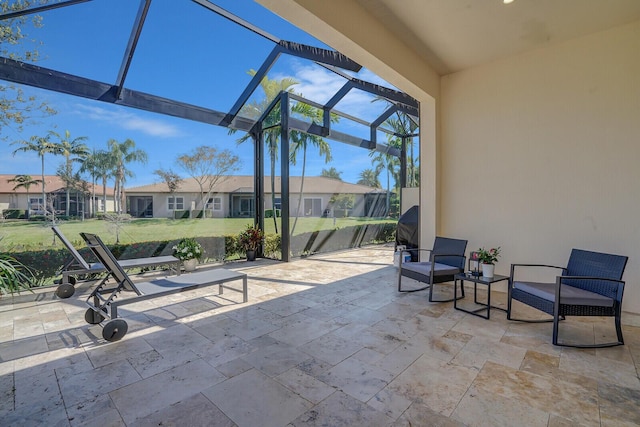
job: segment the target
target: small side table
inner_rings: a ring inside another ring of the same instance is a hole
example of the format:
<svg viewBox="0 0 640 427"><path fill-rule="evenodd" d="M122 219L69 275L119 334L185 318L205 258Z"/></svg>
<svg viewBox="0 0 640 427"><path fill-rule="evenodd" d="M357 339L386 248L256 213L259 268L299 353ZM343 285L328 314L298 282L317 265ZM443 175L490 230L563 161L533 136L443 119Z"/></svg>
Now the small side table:
<svg viewBox="0 0 640 427"><path fill-rule="evenodd" d="M495 275L491 279L483 276L474 276L470 273L461 273L454 276L455 283L454 284L454 308L476 316L488 319L490 318L490 312L491 308L497 309L506 312L504 308L491 305L491 284L509 279L509 276ZM468 310L458 306L457 301L457 282L461 280L461 290L465 281L470 281L474 283L474 303L481 306L480 308L473 310ZM487 300L486 304L477 300L477 284L486 285L487 287ZM486 310L486 316L478 313Z"/></svg>

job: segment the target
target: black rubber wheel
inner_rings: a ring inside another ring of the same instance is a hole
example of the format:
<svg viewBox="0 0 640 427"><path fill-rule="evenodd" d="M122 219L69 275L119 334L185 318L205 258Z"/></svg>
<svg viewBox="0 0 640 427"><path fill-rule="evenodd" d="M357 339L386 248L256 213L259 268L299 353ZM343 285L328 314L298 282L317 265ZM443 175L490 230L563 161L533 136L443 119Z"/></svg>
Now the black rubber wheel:
<svg viewBox="0 0 640 427"><path fill-rule="evenodd" d="M103 330L103 338L108 341L112 342L117 341L123 338L127 332L128 328L126 321L119 319L114 319L109 321L104 325Z"/></svg>
<svg viewBox="0 0 640 427"><path fill-rule="evenodd" d="M55 292L56 296L57 296L62 299L65 299L70 297L74 294L75 290L74 286L71 284L67 283L63 283L58 286Z"/></svg>
<svg viewBox="0 0 640 427"><path fill-rule="evenodd" d="M85 321L90 324L98 324L102 322L105 318L104 316L90 308L85 312Z"/></svg>

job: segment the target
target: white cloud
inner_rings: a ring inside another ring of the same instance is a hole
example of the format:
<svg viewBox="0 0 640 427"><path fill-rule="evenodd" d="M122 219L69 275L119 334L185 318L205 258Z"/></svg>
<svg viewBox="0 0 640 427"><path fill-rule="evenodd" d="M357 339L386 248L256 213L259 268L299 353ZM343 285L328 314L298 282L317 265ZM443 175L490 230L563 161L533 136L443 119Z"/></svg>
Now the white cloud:
<svg viewBox="0 0 640 427"><path fill-rule="evenodd" d="M302 94L305 98L324 105L346 82L344 78L330 71L315 64L303 64L295 61L290 65L294 73L293 77L300 83L294 87L294 92ZM370 93L355 89L353 89L342 99L335 108L343 112L365 120L372 121L382 113L385 108L384 102L371 102L376 97ZM364 68L356 77L362 80L390 88L394 87ZM275 75L270 78L279 79L284 78L286 75Z"/></svg>
<svg viewBox="0 0 640 427"><path fill-rule="evenodd" d="M168 138L172 137L181 136L182 132L176 127L161 120L151 119L142 117L132 112L119 110L110 109L82 104L76 104L75 107L78 113L92 120L100 121L129 130L138 131L151 136Z"/></svg>

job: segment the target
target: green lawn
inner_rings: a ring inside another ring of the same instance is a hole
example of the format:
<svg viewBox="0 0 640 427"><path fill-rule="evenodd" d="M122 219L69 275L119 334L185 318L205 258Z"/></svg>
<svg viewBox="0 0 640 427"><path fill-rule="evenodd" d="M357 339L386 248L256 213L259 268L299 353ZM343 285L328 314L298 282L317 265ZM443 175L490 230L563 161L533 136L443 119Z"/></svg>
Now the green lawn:
<svg viewBox="0 0 640 427"><path fill-rule="evenodd" d="M161 219L139 219L133 220L123 225L120 232L120 243L128 243L148 241L177 239L183 237L216 236L233 235L238 234L247 224L252 223L251 219L228 218L222 219L183 219L179 220ZM0 222L0 252L16 252L52 248L60 248L59 244L53 247L53 234L48 223L32 221L17 220ZM61 230L75 246L84 246L78 233L87 232L98 234L107 244L115 243L116 235L114 227L105 220L91 220L81 221L66 221L57 223ZM333 218L299 218L295 230L295 234L318 230L340 228L369 223L396 223L396 219L356 218L345 218L335 219L335 224ZM274 224L272 218L266 218L265 223L265 230L268 235L274 232ZM291 222L293 226L293 217Z"/></svg>

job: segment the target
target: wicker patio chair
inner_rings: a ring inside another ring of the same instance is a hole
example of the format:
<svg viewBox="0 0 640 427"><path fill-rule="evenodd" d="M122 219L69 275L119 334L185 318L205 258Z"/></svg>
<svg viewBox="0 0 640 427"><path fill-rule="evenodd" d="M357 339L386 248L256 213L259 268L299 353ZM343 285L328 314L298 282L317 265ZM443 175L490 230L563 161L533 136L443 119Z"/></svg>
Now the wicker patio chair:
<svg viewBox="0 0 640 427"><path fill-rule="evenodd" d="M622 300L625 282L621 280L629 257L576 249L573 249L566 268L552 265L528 264L512 264L509 281L507 319L529 322L553 322L553 334L552 341L554 345L583 348L608 347L624 344L621 326L621 314ZM568 316L607 316L614 317L617 336L617 341L608 343L581 344L559 343L558 338L559 321ZM557 276L554 283L543 283L518 280L515 272L525 267L540 267L562 270L561 275ZM549 314L553 319L539 320L516 319L512 317L513 299Z"/></svg>
<svg viewBox="0 0 640 427"><path fill-rule="evenodd" d="M405 249L418 261L404 262L401 256L398 274L398 292L414 292L429 289L429 302L444 302L453 301L453 299L437 300L433 300L433 285L446 282L453 282L456 274L463 272L466 260L465 253L467 244L467 240L463 240L440 237L436 237L432 249ZM407 277L427 285L416 289L402 288L402 277ZM462 289L462 293L460 298L464 296L464 289Z"/></svg>

